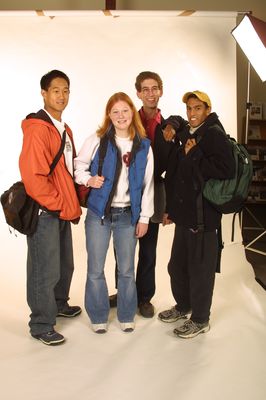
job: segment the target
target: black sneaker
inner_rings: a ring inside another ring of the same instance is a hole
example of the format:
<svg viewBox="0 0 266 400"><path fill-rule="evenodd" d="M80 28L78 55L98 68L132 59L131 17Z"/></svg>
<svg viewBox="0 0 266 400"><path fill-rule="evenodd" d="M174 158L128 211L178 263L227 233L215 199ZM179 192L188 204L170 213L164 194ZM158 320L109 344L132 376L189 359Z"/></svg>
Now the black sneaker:
<svg viewBox="0 0 266 400"><path fill-rule="evenodd" d="M141 315L145 318L152 318L154 315L154 306L149 302L144 302L139 304L139 311Z"/></svg>
<svg viewBox="0 0 266 400"><path fill-rule="evenodd" d="M65 317L69 318L74 317L78 315L82 312L81 307L77 306L69 306L68 304L64 306L64 308L59 311L58 312L57 316L60 317Z"/></svg>
<svg viewBox="0 0 266 400"><path fill-rule="evenodd" d="M117 307L117 294L113 294L115 295L110 295L109 298L110 308L114 308Z"/></svg>
<svg viewBox="0 0 266 400"><path fill-rule="evenodd" d="M43 343L47 345L58 345L64 342L65 340L64 336L60 334L54 330L48 332L39 334L31 334L33 338L34 338L41 341Z"/></svg>

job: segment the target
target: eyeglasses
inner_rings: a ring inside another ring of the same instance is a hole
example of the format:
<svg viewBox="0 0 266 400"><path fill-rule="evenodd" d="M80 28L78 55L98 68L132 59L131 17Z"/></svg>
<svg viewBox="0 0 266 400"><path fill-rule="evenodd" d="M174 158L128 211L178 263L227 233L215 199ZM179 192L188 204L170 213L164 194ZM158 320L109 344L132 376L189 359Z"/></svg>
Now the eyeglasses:
<svg viewBox="0 0 266 400"><path fill-rule="evenodd" d="M145 87L141 89L141 91L144 95L148 95L149 93L156 94L160 91L160 88L157 86L153 86L155 87L149 88Z"/></svg>

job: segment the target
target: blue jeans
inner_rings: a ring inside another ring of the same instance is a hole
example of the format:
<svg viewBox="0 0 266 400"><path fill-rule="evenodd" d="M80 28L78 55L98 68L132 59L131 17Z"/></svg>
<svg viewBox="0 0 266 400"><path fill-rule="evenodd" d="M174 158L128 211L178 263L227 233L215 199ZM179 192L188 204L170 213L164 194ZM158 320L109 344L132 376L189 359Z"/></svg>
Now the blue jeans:
<svg viewBox="0 0 266 400"><path fill-rule="evenodd" d="M104 219L102 224L101 219L88 209L85 223L87 254L88 252L88 266L85 296L85 308L93 324L106 323L110 309L107 286L104 271L104 266L111 236L113 233L113 241L117 259L118 269L118 285L117 314L119 322L129 322L133 321L137 307L137 297L134 270L134 260L136 243L135 230L135 226L131 226L131 212L122 208L111 208L111 212L110 216Z"/></svg>
<svg viewBox="0 0 266 400"><path fill-rule="evenodd" d="M137 266L136 281L138 304L139 305L143 303L150 302L155 293L155 276L156 254L156 250L158 239L159 223L154 223L150 221L148 227L148 231L143 237L139 239L139 257ZM115 277L115 284L117 289L117 264L116 262ZM117 262L115 252L114 250L115 259Z"/></svg>
<svg viewBox="0 0 266 400"><path fill-rule="evenodd" d="M39 217L37 229L33 235L27 237L28 250L27 259L27 299L31 312L29 326L32 334L39 334L51 331L56 323L56 317L59 310L62 309L69 299L69 293L74 267L72 241L72 236L70 222L61 220L56 217L44 212Z"/></svg>

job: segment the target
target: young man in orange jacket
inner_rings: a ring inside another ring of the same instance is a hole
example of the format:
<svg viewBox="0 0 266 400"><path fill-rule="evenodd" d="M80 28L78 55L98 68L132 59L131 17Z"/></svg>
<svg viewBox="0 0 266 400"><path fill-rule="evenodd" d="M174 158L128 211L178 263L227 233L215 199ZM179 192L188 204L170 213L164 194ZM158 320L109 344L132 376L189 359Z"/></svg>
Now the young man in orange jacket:
<svg viewBox="0 0 266 400"><path fill-rule="evenodd" d="M66 317L73 317L81 313L81 307L68 305L70 285L74 268L73 257L72 238L70 222L77 222L81 214L73 180L73 159L75 155L75 149L71 129L61 120L62 114L68 103L70 81L66 74L57 70L52 70L41 78L41 92L44 102L44 108L38 112L28 115L22 123L23 137L23 144L19 162L21 175L26 191L40 206L39 218L36 232L27 237L28 252L27 259L27 299L31 312L29 325L31 335L45 344L50 345L56 345L64 342L64 336L54 330L57 316ZM64 131L66 131L66 139L63 153L51 175L49 173L51 165L60 148Z"/></svg>

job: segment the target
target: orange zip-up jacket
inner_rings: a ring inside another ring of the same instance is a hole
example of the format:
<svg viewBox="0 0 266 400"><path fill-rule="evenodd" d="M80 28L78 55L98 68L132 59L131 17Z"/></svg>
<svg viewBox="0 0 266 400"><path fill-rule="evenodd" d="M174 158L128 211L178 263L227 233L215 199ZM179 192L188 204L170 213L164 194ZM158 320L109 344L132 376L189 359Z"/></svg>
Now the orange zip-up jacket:
<svg viewBox="0 0 266 400"><path fill-rule="evenodd" d="M22 121L23 139L23 145L19 160L19 166L22 179L27 193L42 206L51 211L58 211L60 219L73 221L80 217L81 211L75 188L73 179L66 166L64 153L60 158L53 172L49 176L50 166L54 159L60 148L61 142L61 135L53 124L43 119L39 119L38 116L45 118L45 112L41 110L36 115L32 114ZM73 148L73 155L75 155L75 151L72 132L66 124L66 130L72 142Z"/></svg>

